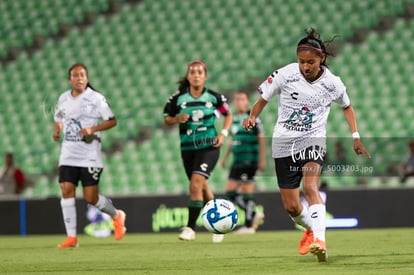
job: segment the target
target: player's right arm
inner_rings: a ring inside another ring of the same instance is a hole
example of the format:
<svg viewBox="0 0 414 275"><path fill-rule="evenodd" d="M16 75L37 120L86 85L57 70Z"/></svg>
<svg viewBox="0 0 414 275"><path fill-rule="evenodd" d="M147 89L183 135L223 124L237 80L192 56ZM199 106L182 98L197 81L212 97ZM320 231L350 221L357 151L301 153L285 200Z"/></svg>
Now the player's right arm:
<svg viewBox="0 0 414 275"><path fill-rule="evenodd" d="M168 116L168 115L164 117L164 121L165 125L170 126L180 123L184 123L188 121L189 117L189 115L187 114L178 114L180 115L172 116Z"/></svg>
<svg viewBox="0 0 414 275"><path fill-rule="evenodd" d="M267 102L264 98L260 96L251 109L249 118L243 120L243 128L247 130L249 130L256 126L256 119L260 114L264 108L267 104Z"/></svg>
<svg viewBox="0 0 414 275"><path fill-rule="evenodd" d="M54 122L54 126L53 139L54 141L58 141L60 138L60 132L63 126L63 123L61 122Z"/></svg>
<svg viewBox="0 0 414 275"><path fill-rule="evenodd" d="M172 126L173 125L182 123L186 123L190 117L189 114L184 114L186 113L179 114L179 109L177 105L177 98L181 92L177 91L171 96L170 96L166 103L164 107L164 124L168 126Z"/></svg>

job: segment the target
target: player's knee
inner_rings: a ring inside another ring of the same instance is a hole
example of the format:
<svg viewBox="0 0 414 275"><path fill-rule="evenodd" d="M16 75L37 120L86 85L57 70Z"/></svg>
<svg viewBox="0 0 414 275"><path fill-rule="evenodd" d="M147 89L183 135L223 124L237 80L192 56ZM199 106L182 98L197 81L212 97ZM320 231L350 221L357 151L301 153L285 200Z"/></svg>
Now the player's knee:
<svg viewBox="0 0 414 275"><path fill-rule="evenodd" d="M97 197L99 196L84 196L84 201L89 204L94 205L97 203L99 198Z"/></svg>
<svg viewBox="0 0 414 275"><path fill-rule="evenodd" d="M288 204L284 204L284 208L287 213L291 216L294 217L300 215L301 211L301 210L300 206L295 204L291 204L287 203Z"/></svg>

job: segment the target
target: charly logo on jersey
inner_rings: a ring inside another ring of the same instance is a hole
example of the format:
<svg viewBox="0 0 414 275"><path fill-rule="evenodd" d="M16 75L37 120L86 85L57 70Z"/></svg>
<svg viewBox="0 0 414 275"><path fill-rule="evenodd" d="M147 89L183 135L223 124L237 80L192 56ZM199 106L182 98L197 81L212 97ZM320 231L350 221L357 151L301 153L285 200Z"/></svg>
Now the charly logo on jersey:
<svg viewBox="0 0 414 275"><path fill-rule="evenodd" d="M294 110L284 125L284 128L295 131L308 131L312 126L313 114L314 113L310 112L309 108L305 106L300 109Z"/></svg>
<svg viewBox="0 0 414 275"><path fill-rule="evenodd" d="M82 126L80 121L74 119L70 119L69 121L64 124L64 131L63 129L65 140L72 141L80 141L82 140L82 136L80 133Z"/></svg>

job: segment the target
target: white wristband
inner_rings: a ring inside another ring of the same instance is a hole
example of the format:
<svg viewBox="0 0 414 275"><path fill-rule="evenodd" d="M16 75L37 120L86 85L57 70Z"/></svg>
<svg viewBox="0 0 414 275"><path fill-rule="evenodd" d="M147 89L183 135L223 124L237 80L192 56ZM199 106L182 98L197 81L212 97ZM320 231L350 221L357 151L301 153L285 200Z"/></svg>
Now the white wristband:
<svg viewBox="0 0 414 275"><path fill-rule="evenodd" d="M355 140L356 139L360 139L360 136L358 132L353 132L352 134L352 138Z"/></svg>
<svg viewBox="0 0 414 275"><path fill-rule="evenodd" d="M228 130L224 129L222 129L221 131L221 135L222 133L226 138L228 135Z"/></svg>

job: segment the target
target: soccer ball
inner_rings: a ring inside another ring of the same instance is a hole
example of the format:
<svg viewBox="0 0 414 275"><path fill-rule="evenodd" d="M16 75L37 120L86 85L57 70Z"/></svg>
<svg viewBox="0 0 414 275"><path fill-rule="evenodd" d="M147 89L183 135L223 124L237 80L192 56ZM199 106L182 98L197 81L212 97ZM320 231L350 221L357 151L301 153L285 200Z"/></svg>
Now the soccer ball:
<svg viewBox="0 0 414 275"><path fill-rule="evenodd" d="M229 232L233 230L236 226L238 218L238 214L236 209L233 203L225 199L216 198L207 202L202 211L202 222L205 228L209 231L213 233L220 234L224 234Z"/></svg>

